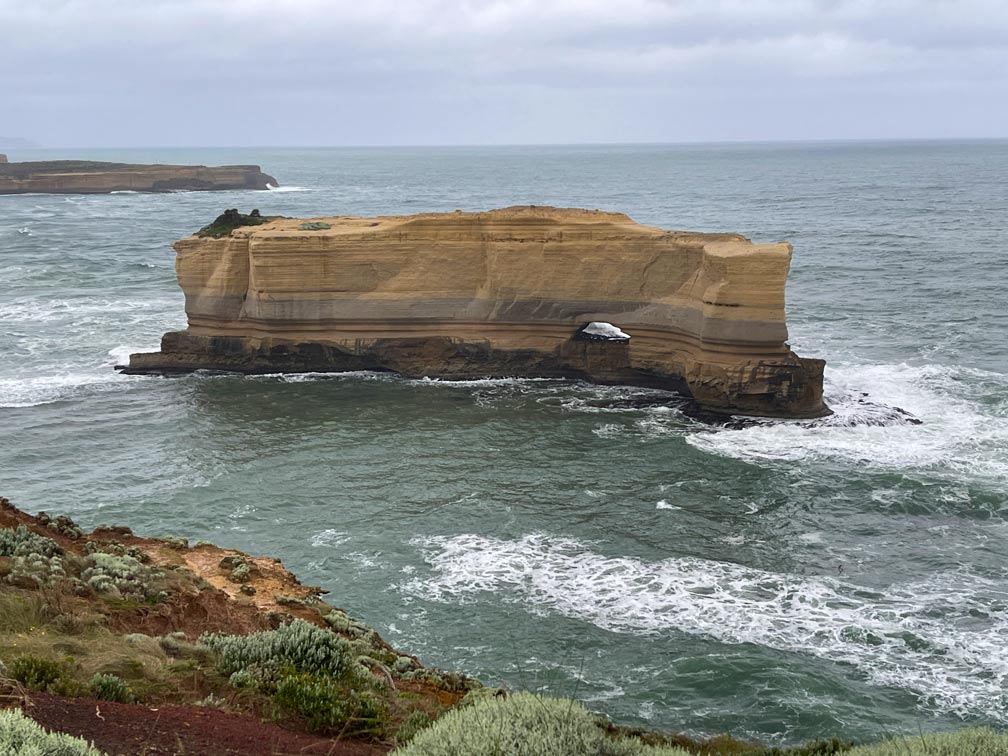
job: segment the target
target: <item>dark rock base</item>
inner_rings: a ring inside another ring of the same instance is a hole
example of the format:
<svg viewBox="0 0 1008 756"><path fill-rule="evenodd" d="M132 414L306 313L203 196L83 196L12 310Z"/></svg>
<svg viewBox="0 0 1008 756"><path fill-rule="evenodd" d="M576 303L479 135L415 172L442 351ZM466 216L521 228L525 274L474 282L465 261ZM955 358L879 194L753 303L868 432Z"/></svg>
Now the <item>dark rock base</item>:
<svg viewBox="0 0 1008 756"><path fill-rule="evenodd" d="M571 339L550 353L533 350L500 350L484 342L463 342L444 337L381 339L355 350L325 344L226 336L202 336L183 331L163 335L161 352L132 354L128 365L116 367L121 373L135 375L175 375L201 371L228 372L242 374L369 371L393 372L408 377L426 377L453 380L512 377L577 379L605 385L628 385L678 392L694 414L708 419L735 414L795 418L820 417L831 413L821 402L823 361L794 357L780 363L760 363L743 382L718 374L695 377L693 384L684 376L655 373L631 367L628 342Z"/></svg>

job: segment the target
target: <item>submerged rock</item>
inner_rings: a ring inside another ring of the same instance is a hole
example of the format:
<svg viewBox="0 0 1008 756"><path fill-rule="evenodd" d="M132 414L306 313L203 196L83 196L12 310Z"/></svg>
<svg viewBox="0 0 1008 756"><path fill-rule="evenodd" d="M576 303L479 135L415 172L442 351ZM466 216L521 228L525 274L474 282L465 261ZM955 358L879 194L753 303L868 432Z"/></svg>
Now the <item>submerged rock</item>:
<svg viewBox="0 0 1008 756"><path fill-rule="evenodd" d="M388 370L407 375L460 379L484 377L568 377L678 391L710 412L783 417L817 417L830 413L822 401L823 360L798 358L785 342L784 293L792 250L788 243L755 244L741 235L681 232L640 225L620 213L530 206L483 212L369 218L337 217L313 220L256 218L252 226L239 213L217 219L221 233L202 233L176 242L178 279L187 299L188 330L164 334L160 352L132 355L126 373L164 373L204 370L250 373Z"/></svg>

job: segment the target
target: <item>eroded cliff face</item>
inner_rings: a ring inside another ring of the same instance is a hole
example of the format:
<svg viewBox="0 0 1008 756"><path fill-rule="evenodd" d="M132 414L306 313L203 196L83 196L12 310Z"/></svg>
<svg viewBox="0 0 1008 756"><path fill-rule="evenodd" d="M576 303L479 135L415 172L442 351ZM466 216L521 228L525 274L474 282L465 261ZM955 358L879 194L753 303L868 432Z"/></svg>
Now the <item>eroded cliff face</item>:
<svg viewBox="0 0 1008 756"><path fill-rule="evenodd" d="M0 160L0 194L49 193L91 194L118 191L161 192L182 190L199 191L251 189L267 189L267 184L278 186L276 179L262 172L258 166L241 165L216 167L164 165L142 165L84 161L63 160L53 161L8 163Z"/></svg>
<svg viewBox="0 0 1008 756"><path fill-rule="evenodd" d="M819 416L828 412L822 401L822 361L798 358L787 346L783 300L792 247L786 243L756 245L739 235L678 232L639 225L620 213L518 206L489 212L366 218L277 219L218 238L189 237L176 243L178 280L185 293L189 329L164 335L161 353L133 355L126 371L136 373L218 369L253 372L385 369L405 374L457 378L496 376L564 376L673 389L689 394L704 408L720 412L793 417ZM608 341L585 337L580 330L590 322L611 323L631 338Z"/></svg>

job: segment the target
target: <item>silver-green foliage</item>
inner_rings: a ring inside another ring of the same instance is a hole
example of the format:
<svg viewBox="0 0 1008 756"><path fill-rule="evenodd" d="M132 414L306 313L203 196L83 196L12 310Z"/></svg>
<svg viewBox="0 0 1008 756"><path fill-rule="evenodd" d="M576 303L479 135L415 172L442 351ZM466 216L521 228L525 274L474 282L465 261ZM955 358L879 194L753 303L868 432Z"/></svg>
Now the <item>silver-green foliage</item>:
<svg viewBox="0 0 1008 756"><path fill-rule="evenodd" d="M469 756L688 756L687 752L677 748L663 748L646 745L635 739L615 740L607 736L598 725L596 718L575 701L537 696L530 693L517 693L506 697L490 697L477 699L471 705L459 707L444 714L429 727L416 733L409 743L395 751L396 756L456 756L463 753Z"/></svg>
<svg viewBox="0 0 1008 756"><path fill-rule="evenodd" d="M101 752L94 748L86 741L68 735L48 732L38 724L18 711L12 710L0 711L0 753L21 756L104 756Z"/></svg>
<svg viewBox="0 0 1008 756"><path fill-rule="evenodd" d="M111 554L103 552L94 552L87 557L87 565L81 574L81 580L98 593L117 593L126 599L141 600L149 598L164 598L159 594L157 583L163 576L160 572L148 567L132 556Z"/></svg>
<svg viewBox="0 0 1008 756"><path fill-rule="evenodd" d="M98 552L102 552L119 556L128 556L133 558L142 563L146 563L150 561L149 555L139 548L132 546L128 546L116 541L97 541L87 540L84 545L85 553L90 554Z"/></svg>
<svg viewBox="0 0 1008 756"><path fill-rule="evenodd" d="M353 672L355 663L350 644L344 639L330 631L299 619L275 629L242 636L214 633L201 635L200 642L218 653L217 669L224 675L251 676L261 680L260 671L273 677L286 670L343 679Z"/></svg>
<svg viewBox="0 0 1008 756"><path fill-rule="evenodd" d="M848 756L1008 756L1008 733L997 733L989 729L966 729L949 733L933 733L888 740L878 744L857 747L848 752Z"/></svg>
<svg viewBox="0 0 1008 756"><path fill-rule="evenodd" d="M0 556L5 557L29 556L36 555L48 558L61 556L64 550L53 540L47 537L39 535L29 530L22 524L15 529L0 529Z"/></svg>
<svg viewBox="0 0 1008 756"><path fill-rule="evenodd" d="M40 585L51 585L67 577L63 558L59 556L46 556L40 553L29 553L31 554L13 556L9 579L13 583L19 578L28 578Z"/></svg>

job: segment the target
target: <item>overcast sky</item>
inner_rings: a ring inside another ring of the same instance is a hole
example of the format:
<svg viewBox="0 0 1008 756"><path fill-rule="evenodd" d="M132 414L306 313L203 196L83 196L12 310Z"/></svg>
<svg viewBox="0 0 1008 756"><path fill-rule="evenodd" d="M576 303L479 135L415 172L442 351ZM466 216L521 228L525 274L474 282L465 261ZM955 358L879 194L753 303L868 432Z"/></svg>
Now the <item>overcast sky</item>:
<svg viewBox="0 0 1008 756"><path fill-rule="evenodd" d="M718 141L731 140L1008 136L1008 0L0 0L0 135L27 138L46 146L453 144Z"/></svg>

